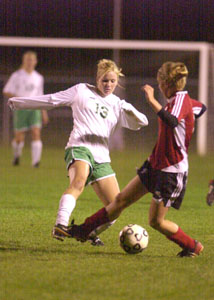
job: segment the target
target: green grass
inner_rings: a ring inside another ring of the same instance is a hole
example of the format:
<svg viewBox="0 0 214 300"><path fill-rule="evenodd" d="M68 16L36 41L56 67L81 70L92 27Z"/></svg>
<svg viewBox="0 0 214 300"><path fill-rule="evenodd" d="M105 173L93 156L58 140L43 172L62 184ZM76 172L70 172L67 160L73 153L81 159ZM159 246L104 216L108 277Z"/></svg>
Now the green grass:
<svg viewBox="0 0 214 300"><path fill-rule="evenodd" d="M194 300L209 300L214 299L214 287L213 283L214 273L214 258L213 254L214 244L213 222L214 214L214 207L208 207L205 202L208 180L214 176L213 171L214 159L211 155L205 158L199 158L194 154L190 154L190 170L188 186L184 202L180 211L170 210L168 217L176 222L188 233L202 242L205 247L203 255L194 259L186 258L180 259L175 256L179 248L148 226L148 210L151 196L145 197L124 212L113 227L101 235L106 247L95 248L89 245L79 243L74 240L67 240L62 243L52 239L50 233L55 220L59 199L68 183L63 160L64 153L63 149L45 148L41 168L32 170L29 149L26 149L20 167L11 167L11 150L3 147L0 151L0 300L7 300L107 300L179 300L183 299ZM142 253L138 255L129 255L124 253L118 244L118 232L129 223L136 223L145 227L149 231L150 239L148 248ZM121 188L135 175L135 167L139 166L147 156L139 153L125 152L112 155L113 163ZM85 218L102 206L90 186L84 192L77 204L76 210L73 215L77 223L82 222Z"/></svg>

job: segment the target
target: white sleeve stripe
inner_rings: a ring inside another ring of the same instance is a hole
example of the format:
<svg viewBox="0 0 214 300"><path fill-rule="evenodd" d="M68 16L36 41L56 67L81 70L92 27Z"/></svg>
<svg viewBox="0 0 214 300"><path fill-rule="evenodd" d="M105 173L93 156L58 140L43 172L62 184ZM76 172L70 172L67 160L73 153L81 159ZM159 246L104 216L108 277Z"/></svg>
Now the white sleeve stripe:
<svg viewBox="0 0 214 300"><path fill-rule="evenodd" d="M197 115L200 113L202 108L200 107L193 107L193 113Z"/></svg>
<svg viewBox="0 0 214 300"><path fill-rule="evenodd" d="M178 98L178 103L179 105L176 112L176 116L178 119L183 103L184 95L180 95L179 100Z"/></svg>
<svg viewBox="0 0 214 300"><path fill-rule="evenodd" d="M178 104L178 98L180 98L180 95L177 95L175 99L175 102L172 110L172 114L175 115L176 115L177 108Z"/></svg>
<svg viewBox="0 0 214 300"><path fill-rule="evenodd" d="M172 111L172 115L176 116L178 119L182 106L183 102L185 95L186 94L181 94L177 95L177 96L175 100L175 104Z"/></svg>

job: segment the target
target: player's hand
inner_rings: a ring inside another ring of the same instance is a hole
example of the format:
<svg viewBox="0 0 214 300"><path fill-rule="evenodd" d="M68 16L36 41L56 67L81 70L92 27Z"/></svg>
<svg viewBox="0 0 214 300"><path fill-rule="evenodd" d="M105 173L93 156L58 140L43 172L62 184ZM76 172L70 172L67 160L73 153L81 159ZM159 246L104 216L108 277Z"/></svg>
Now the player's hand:
<svg viewBox="0 0 214 300"><path fill-rule="evenodd" d="M7 105L11 108L9 109L14 110L13 102L10 100L8 100Z"/></svg>
<svg viewBox="0 0 214 300"><path fill-rule="evenodd" d="M143 89L141 90L145 92L146 99L149 103L150 102L154 99L154 88L151 86L147 84L141 87L143 88L140 89Z"/></svg>

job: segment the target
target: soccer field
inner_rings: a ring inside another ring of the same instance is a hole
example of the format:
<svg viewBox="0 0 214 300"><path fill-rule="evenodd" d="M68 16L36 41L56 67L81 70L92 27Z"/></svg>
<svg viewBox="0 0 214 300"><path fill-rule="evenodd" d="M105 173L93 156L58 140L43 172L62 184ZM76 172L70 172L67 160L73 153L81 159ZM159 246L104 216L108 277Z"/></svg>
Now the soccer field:
<svg viewBox="0 0 214 300"><path fill-rule="evenodd" d="M208 182L214 175L214 158L211 154L205 158L200 158L194 154L190 154L190 169L187 190L183 204L180 211L170 210L168 217L178 223L184 231L202 242L205 247L203 254L195 259L187 258L177 258L176 255L180 248L148 226L148 212L151 195L144 198L126 210L112 227L101 235L105 245L104 247L94 247L86 243L82 244L70 239L60 242L51 238L51 229L54 224L60 197L69 182L66 176L63 149L51 148L44 148L42 163L40 169L33 169L30 164L30 154L29 149L25 149L20 167L11 167L11 149L2 148L0 152L0 294L0 300L128 300L179 300L184 299L193 300L214 300L214 257L213 253L214 245L214 232L213 227L214 207L208 207L205 201ZM120 230L129 223L136 223L146 228L150 236L149 246L143 253L136 255L127 255L119 246L118 235ZM112 165L116 172L121 189L135 174L135 168L145 160L146 154L134 153L130 151L125 153L113 153L112 158ZM73 215L77 224L81 223L85 218L102 206L91 187L87 187L79 200Z"/></svg>

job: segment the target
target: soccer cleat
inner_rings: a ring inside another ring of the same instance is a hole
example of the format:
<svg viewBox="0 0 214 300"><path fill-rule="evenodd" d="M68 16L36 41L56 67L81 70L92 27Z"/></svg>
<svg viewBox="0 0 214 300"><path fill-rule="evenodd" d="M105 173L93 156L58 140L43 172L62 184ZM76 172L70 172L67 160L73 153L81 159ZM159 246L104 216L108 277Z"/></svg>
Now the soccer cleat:
<svg viewBox="0 0 214 300"><path fill-rule="evenodd" d="M68 231L67 231L70 236L70 237L74 238L78 241L82 242L86 242L89 238L88 235L87 237L84 231L84 224L80 225L78 225L74 224L74 220L72 220L71 225L68 227Z"/></svg>
<svg viewBox="0 0 214 300"><path fill-rule="evenodd" d="M209 191L207 195L206 200L207 203L210 207L214 202L214 180L210 180L209 185Z"/></svg>
<svg viewBox="0 0 214 300"><path fill-rule="evenodd" d="M15 166L18 166L20 162L20 161L19 157L15 157L12 163L14 167Z"/></svg>
<svg viewBox="0 0 214 300"><path fill-rule="evenodd" d="M204 246L199 242L195 240L195 247L193 251L190 250L186 248L182 250L182 251L177 254L178 257L190 257L194 258L194 257L199 255L203 252L204 248Z"/></svg>
<svg viewBox="0 0 214 300"><path fill-rule="evenodd" d="M90 245L97 246L104 246L104 244L98 236L92 236L88 238L88 241L92 244Z"/></svg>
<svg viewBox="0 0 214 300"><path fill-rule="evenodd" d="M58 224L54 226L52 232L52 237L61 241L64 241L64 238L67 237L71 237L71 235L69 233L69 226L65 226L60 224Z"/></svg>
<svg viewBox="0 0 214 300"><path fill-rule="evenodd" d="M38 168L40 166L40 162L38 162L33 165L34 168Z"/></svg>

